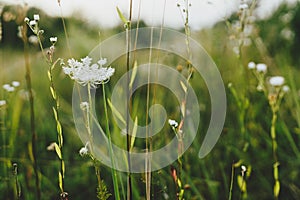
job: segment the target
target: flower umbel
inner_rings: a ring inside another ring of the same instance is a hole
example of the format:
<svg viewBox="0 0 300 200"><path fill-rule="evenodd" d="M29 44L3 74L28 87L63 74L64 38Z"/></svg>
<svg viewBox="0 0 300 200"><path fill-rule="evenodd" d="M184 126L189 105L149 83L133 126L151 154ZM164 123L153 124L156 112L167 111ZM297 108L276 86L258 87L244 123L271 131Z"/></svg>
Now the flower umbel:
<svg viewBox="0 0 300 200"><path fill-rule="evenodd" d="M114 73L116 69L109 67L101 67L106 63L106 59L101 59L96 63L92 64L92 58L91 58L87 56L87 57L81 59L81 62L74 59L73 58L68 60L68 66L64 66L63 69L64 73L70 76L69 77L85 87L88 83L93 88L95 88L101 84L108 82L110 78Z"/></svg>

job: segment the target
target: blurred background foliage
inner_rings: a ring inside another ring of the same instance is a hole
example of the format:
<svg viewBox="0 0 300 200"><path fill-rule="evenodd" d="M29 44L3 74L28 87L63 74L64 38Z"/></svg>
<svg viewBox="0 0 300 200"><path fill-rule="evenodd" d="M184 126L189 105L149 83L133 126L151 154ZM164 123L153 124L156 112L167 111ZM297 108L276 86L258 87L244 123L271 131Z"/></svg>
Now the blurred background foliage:
<svg viewBox="0 0 300 200"><path fill-rule="evenodd" d="M235 99L227 88L227 117L223 132L217 144L211 153L203 159L198 159L198 151L210 120L209 95L200 75L195 74L191 83L199 98L201 111L201 122L197 137L183 157L183 182L186 186L185 195L186 199L227 199L229 191L232 164L242 159L244 164L253 170L247 180L247 191L248 199L271 199L273 192L273 174L272 146L269 134L272 113L264 95L256 91L256 81L254 76L246 70L249 61L266 63L269 68L268 75L283 75L292 91L285 97L280 110L279 122L277 123L280 167L280 178L282 182L280 199L300 199L300 144L300 110L299 106L300 86L299 71L300 59L300 7L297 3L293 8L283 4L270 18L256 21L253 33L250 37L251 44L242 48L242 57L238 58L233 49L230 30L223 21L211 28L192 32L192 37L201 43L218 66L226 87L231 82L239 93L247 88L250 105L246 112L246 129L249 136L249 146L247 152L242 151L246 139L240 133L241 126L237 123L239 112ZM43 36L43 45L48 48L51 44L47 38L54 36L59 37L54 56L69 59L61 18L47 16L44 12L35 8L25 9L21 6L2 5L1 20L2 27L0 49L0 85L16 80L22 82L17 92L8 95L1 87L0 99L7 99L9 108L0 111L1 126L0 163L1 170L0 193L3 199L15 199L14 175L11 168L5 168L7 162L18 163L18 176L22 191L22 199L34 199L33 169L28 153L28 145L31 139L29 123L29 107L26 95L23 43L18 34L18 26L22 24L25 16L31 17L37 12L40 16L40 26L45 32ZM47 146L56 140L55 121L52 115L52 107L47 76L47 65L43 59L38 44L33 41L30 45L30 59L35 100L36 122L38 137L38 162L42 180L42 199L57 199L59 194L57 186L57 171L60 165L53 151L47 151ZM61 103L60 110L65 142L64 151L66 166L65 188L71 199L96 199L96 178L92 163L88 158L82 158L78 152L83 145L78 137L73 123L71 106L73 83L63 75L62 71L59 67L54 70L54 79ZM77 17L65 19L71 47L72 57L79 59L86 56L99 42L99 31L102 41L111 36L124 30L122 23L114 29L102 29ZM171 166L153 173L152 187L153 199L175 199L176 187L171 175ZM144 87L135 94L134 112L143 120L146 98ZM134 174L134 199L144 199L144 175ZM112 89L117 80L127 70L121 58L111 65L116 68L116 76L113 76L107 90ZM113 194L110 169L101 165L101 175L109 189ZM167 91L162 91L157 94L158 99L164 98L166 107L170 107L171 115L176 116L176 111L172 110L177 104L165 97ZM237 167L234 172L233 199L240 199L240 191L236 178L241 171ZM112 128L114 142L121 145L125 143L117 128ZM181 60L173 60L171 65L176 66L186 64ZM238 17L234 14L227 21L233 23ZM157 140L158 146L164 143L163 138ZM170 128L163 128L171 136ZM141 27L147 25L140 21ZM32 32L28 32L28 37L32 36ZM125 174L123 176L125 184Z"/></svg>

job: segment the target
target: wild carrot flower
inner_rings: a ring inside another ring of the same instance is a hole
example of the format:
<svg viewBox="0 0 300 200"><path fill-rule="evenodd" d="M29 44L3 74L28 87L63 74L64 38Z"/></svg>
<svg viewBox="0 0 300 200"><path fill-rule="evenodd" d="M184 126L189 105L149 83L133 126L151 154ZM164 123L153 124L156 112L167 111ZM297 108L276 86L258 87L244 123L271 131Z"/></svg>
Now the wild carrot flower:
<svg viewBox="0 0 300 200"><path fill-rule="evenodd" d="M89 83L92 88L96 88L99 85L108 82L110 78L114 73L116 69L109 67L103 67L104 64L106 64L106 59L100 59L96 65L96 63L92 64L92 58L91 58L87 56L87 57L81 59L81 62L74 59L73 58L68 60L68 66L62 68L65 74L70 76L71 79L84 86L88 85Z"/></svg>
<svg viewBox="0 0 300 200"><path fill-rule="evenodd" d="M274 76L270 78L269 83L272 85L270 86L278 87L282 86L284 83L285 82L284 77L280 76Z"/></svg>

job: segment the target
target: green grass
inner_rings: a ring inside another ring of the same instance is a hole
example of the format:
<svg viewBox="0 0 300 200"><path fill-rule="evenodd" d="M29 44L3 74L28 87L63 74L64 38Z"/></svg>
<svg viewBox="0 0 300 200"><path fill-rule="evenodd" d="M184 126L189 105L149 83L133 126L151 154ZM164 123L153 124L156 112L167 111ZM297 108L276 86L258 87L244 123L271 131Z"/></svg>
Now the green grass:
<svg viewBox="0 0 300 200"><path fill-rule="evenodd" d="M183 168L181 180L185 188L185 199L227 199L229 195L232 165L240 160L249 169L253 169L245 181L247 185L247 199L273 199L273 168L272 141L270 135L272 113L266 97L256 90L257 80L247 68L248 61L263 62L269 65L267 76L278 75L284 76L291 90L285 95L280 107L276 124L279 166L279 176L281 184L279 199L300 199L300 144L300 122L299 91L300 87L298 57L293 50L297 47L297 34L293 41L285 42L277 33L284 27L289 27L297 33L297 27L299 7L294 8L295 16L289 24L284 24L276 19L290 10L283 6L271 19L257 22L257 33L250 38L254 40L251 46L242 48L242 56L239 60L233 52L229 40L229 31L223 21L210 29L192 32L192 37L201 43L211 56L218 66L226 87L228 108L225 125L220 139L210 154L203 159L198 159L198 152L208 127L210 116L210 103L208 91L200 75L195 73L190 83L197 94L201 107L201 119L196 138L191 146L182 157ZM29 104L26 94L24 56L21 48L6 45L0 48L0 85L16 80L21 82L21 86L15 92L8 94L0 87L0 99L7 99L8 105L0 108L0 193L4 199L17 199L16 192L15 178L12 173L12 163L18 163L18 180L21 186L21 199L35 199L35 190L33 168L29 155L28 146L31 140L29 120ZM46 150L48 145L57 140L56 123L52 115L52 102L47 75L48 66L44 60L38 48L32 45L30 49L30 59L32 83L35 100L36 126L38 138L37 143L37 161L40 174L42 199L57 199L60 194L57 175L60 165L55 152ZM72 94L73 82L64 75L60 67L56 67L53 72L55 84L60 101L60 117L64 134L64 141L63 151L66 170L64 187L71 199L96 199L97 181L92 161L86 157L81 157L78 152L83 145L76 132L72 116ZM66 23L70 41L72 56L78 59L87 55L93 47L99 43L99 30L102 35L102 40L118 32L121 26L113 30L101 30L74 19L67 19ZM171 199L176 199L176 185L171 175L171 167L179 167L176 163L152 173L152 183L151 187L152 199L164 199L165 194ZM41 25L47 34L58 36L55 57L61 57L66 61L69 57L62 27L58 19L45 20L45 15ZM145 111L146 105L146 86L136 91L133 97L132 116L138 116L141 125L146 121ZM178 105L166 88L159 88L156 95L157 101L167 108L168 115L179 118ZM124 58L120 58L111 65L116 68L116 73L105 87L108 99L119 77L126 72ZM133 174L133 199L145 199L145 174ZM239 97L243 97L244 91L249 101L249 106L244 110L245 116L243 123L239 123L241 113L237 101L228 87L228 83L232 83ZM161 134L153 138L154 143L153 147L157 149L164 145L174 136L170 127L166 124ZM232 199L240 199L241 193L237 178L242 173L239 165L233 171ZM107 186L110 193L114 194L110 168L100 164L101 177ZM120 131L116 126L115 122L111 120L110 125L113 143L125 148L125 137L119 137ZM101 125L105 126L102 96L100 90L96 95L99 103L98 117ZM184 65L184 61L177 59L165 59L170 66ZM136 139L136 147L143 148L144 140ZM141 60L147 60L148 53L143 51L140 55ZM264 49L254 41L259 37L263 41ZM126 173L120 173L124 184L126 187ZM249 145L247 151L242 151L246 141ZM45 37L44 46L50 46ZM112 113L109 109L108 117L112 119ZM241 134L242 125L245 130L245 135ZM245 68L243 73L241 67Z"/></svg>

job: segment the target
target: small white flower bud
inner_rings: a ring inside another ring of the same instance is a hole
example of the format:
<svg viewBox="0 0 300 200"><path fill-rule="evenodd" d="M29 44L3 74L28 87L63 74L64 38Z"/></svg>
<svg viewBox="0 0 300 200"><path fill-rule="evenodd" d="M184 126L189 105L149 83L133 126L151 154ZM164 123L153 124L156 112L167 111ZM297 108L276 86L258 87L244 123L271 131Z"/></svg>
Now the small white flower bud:
<svg viewBox="0 0 300 200"><path fill-rule="evenodd" d="M169 119L168 121L169 125L176 128L178 125L178 124L175 120Z"/></svg>
<svg viewBox="0 0 300 200"><path fill-rule="evenodd" d="M27 17L25 17L24 20L25 23L29 23L30 19Z"/></svg>
<svg viewBox="0 0 300 200"><path fill-rule="evenodd" d="M251 62L248 63L248 69L255 69L256 68L256 64L255 63L251 61Z"/></svg>
<svg viewBox="0 0 300 200"><path fill-rule="evenodd" d="M39 14L34 14L33 17L35 21L39 21L40 19L40 18Z"/></svg>
<svg viewBox="0 0 300 200"><path fill-rule="evenodd" d="M29 23L30 26L34 26L38 23L34 20L31 20Z"/></svg>
<svg viewBox="0 0 300 200"><path fill-rule="evenodd" d="M50 37L50 39L49 39L51 43L56 43L57 41L57 37Z"/></svg>

